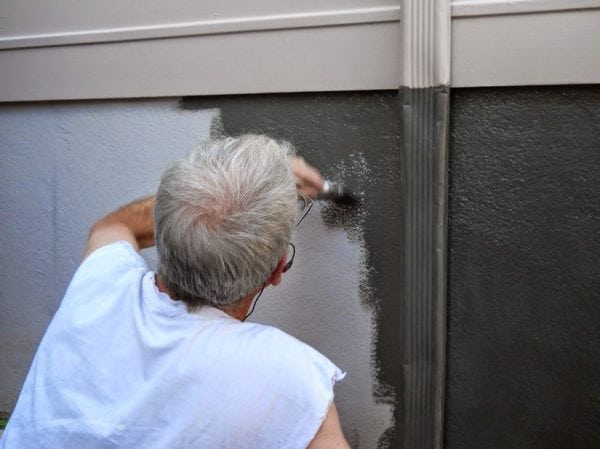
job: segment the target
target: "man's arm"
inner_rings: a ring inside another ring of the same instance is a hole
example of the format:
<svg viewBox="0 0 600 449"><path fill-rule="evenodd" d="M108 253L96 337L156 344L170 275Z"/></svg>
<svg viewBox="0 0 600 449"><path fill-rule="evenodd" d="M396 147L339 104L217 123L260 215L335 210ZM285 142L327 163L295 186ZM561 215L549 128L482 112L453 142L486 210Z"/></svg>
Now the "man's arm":
<svg viewBox="0 0 600 449"><path fill-rule="evenodd" d="M122 207L101 219L92 227L84 253L84 259L97 249L101 247L120 240L125 240L131 243L137 251L154 245L154 229L153 216L154 196L137 200ZM319 173L315 168L308 164L300 157L292 157L292 171L300 183L299 188L310 196L315 197L322 187L323 181Z"/></svg>
<svg viewBox="0 0 600 449"><path fill-rule="evenodd" d="M317 433L307 448L308 449L351 449L345 438L342 432L338 415L337 410L334 403L332 402L326 417Z"/></svg>
<svg viewBox="0 0 600 449"><path fill-rule="evenodd" d="M90 231L88 241L85 249L83 259L87 258L92 252L101 247L117 241L124 240L130 242L137 251L154 245L154 227L153 216L154 196L136 200L120 208L104 217L94 224Z"/></svg>

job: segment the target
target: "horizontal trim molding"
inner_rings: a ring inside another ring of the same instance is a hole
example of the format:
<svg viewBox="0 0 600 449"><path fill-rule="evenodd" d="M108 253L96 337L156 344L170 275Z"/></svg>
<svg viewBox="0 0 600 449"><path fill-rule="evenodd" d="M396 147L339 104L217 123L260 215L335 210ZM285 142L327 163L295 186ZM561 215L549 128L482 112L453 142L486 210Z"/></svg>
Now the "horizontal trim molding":
<svg viewBox="0 0 600 449"><path fill-rule="evenodd" d="M509 1L505 0L454 0L452 3L452 17L482 16L523 14L577 10L596 9L600 8L600 0L513 0Z"/></svg>
<svg viewBox="0 0 600 449"><path fill-rule="evenodd" d="M218 34L333 26L401 21L400 6L383 6L379 7L273 15L244 17L177 23L171 23L104 29L97 29L57 33L0 37L0 49L34 48L52 46L88 44L169 38ZM600 9L600 0L515 0L511 1L495 0L454 0L452 4L452 17L467 17L534 13L592 9Z"/></svg>
<svg viewBox="0 0 600 449"><path fill-rule="evenodd" d="M0 49L37 48L41 47L133 41L168 38L215 35L221 34L277 30L364 24L391 22L400 21L400 7L396 6L353 9L287 14L246 17L179 23L172 23L130 27L22 36L12 36L0 38Z"/></svg>
<svg viewBox="0 0 600 449"><path fill-rule="evenodd" d="M452 87L503 86L570 84L600 84L600 8L583 9L539 12L524 14L455 17L452 22L452 60L451 81Z"/></svg>
<svg viewBox="0 0 600 449"><path fill-rule="evenodd" d="M396 22L341 26L289 29L282 31L260 31L243 34L227 33L208 36L198 36L87 45L58 46L0 51L0 100L5 102L109 98L174 97L197 95L219 95L288 92L304 92L397 89L401 62L398 47L400 40L400 28Z"/></svg>
<svg viewBox="0 0 600 449"><path fill-rule="evenodd" d="M384 6L250 17L24 36L0 36L0 102L114 98L163 97L170 96L397 89L414 67L406 60L401 7ZM457 0L452 4L450 86L458 87L571 84L600 84L600 0L539 0L491 1Z"/></svg>

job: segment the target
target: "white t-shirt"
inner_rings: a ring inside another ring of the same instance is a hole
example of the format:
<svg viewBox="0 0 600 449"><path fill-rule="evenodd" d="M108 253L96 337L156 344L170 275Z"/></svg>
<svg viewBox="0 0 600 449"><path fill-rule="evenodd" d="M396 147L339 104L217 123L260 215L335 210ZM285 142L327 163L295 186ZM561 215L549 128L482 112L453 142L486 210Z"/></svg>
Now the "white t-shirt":
<svg viewBox="0 0 600 449"><path fill-rule="evenodd" d="M98 249L85 260L76 273L39 347L17 403L0 443L2 449L120 448L165 449L190 448L225 448L240 449L305 448L318 431L333 398L333 385L345 375L329 360L311 347L277 329L253 323L243 323L214 308L204 307L197 313L188 313L183 303L173 300L156 289L154 275L128 242L119 242Z"/></svg>

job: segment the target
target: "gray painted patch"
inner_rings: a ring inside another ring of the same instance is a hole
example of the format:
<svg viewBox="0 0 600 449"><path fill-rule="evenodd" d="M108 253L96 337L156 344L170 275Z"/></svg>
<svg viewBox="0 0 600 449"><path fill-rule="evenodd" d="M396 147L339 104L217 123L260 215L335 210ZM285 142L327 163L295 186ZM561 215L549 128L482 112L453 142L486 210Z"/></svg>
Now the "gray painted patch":
<svg viewBox="0 0 600 449"><path fill-rule="evenodd" d="M374 401L391 406L393 417L376 436L377 443L371 444L360 439L372 434L365 410L340 410L342 422L353 416L363 417L359 428L345 430L354 447L399 448L401 409L396 405L401 395L402 368L399 356L401 350L400 279L401 248L400 237L402 207L400 203L399 105L397 92L373 92L366 93L272 95L233 97L189 98L182 100L183 110L215 108L221 109L221 125L215 125L218 131L233 135L251 132L262 133L291 141L304 157L323 172L326 177L346 183L354 190L363 193L359 207L347 209L325 204L321 209L322 220L335 235L340 230L347 235L350 243L364 248L363 282L360 286L362 303L367 306L375 320L369 343L371 377L367 380L372 384ZM303 278L303 282L310 283L310 279L321 271L334 274L330 285L343 285L352 263L336 256L343 255L345 251L341 251L332 258L328 267L312 266ZM338 324L347 317L346 333L351 335L352 319L351 308L343 304L336 311ZM346 337L346 342L339 342L352 352L351 340ZM353 366L343 366L352 377ZM337 297L334 289L329 296ZM323 323L326 329L332 323ZM328 301L326 296L318 300Z"/></svg>
<svg viewBox="0 0 600 449"><path fill-rule="evenodd" d="M450 156L449 301L448 365L445 448L452 449L480 449L527 448L531 449L600 448L600 149L600 86L453 90Z"/></svg>
<svg viewBox="0 0 600 449"><path fill-rule="evenodd" d="M376 400L373 393L373 373L371 361L373 333L375 325L375 310L360 299L370 297L362 220L365 213L363 203L357 202L351 207L318 201L294 234L293 241L297 249L293 271L284 275L284 282L276 288L267 288L255 313L250 320L275 326L308 343L330 358L339 366L349 371L348 376L335 387L335 401L342 420L343 429L353 447L375 448L380 436L391 424L392 414L390 405ZM363 158L353 154L350 158L356 187L367 182L369 170ZM225 135L220 114L214 117L211 128L215 138ZM343 161L335 166L336 178L349 174L347 165ZM335 225L325 219L336 216ZM343 260L343 271L339 268Z"/></svg>

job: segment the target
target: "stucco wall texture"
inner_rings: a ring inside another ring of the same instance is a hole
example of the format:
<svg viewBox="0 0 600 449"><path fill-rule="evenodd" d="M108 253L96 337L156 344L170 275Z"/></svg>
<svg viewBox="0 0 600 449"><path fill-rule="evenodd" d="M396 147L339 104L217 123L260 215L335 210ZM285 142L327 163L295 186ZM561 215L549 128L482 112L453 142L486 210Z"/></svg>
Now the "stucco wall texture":
<svg viewBox="0 0 600 449"><path fill-rule="evenodd" d="M211 135L262 132L290 140L305 157L332 179L346 181L363 196L358 208L350 210L319 202L295 234L297 260L281 287L267 290L252 319L278 326L319 349L349 373L336 393L345 432L354 448L402 448L398 401L401 397L399 282L401 205L395 192L399 192L399 116L397 92L313 94L9 105L0 105L0 249L0 412L11 409L39 341L79 261L89 226L101 215L134 198L153 192L165 166ZM600 269L600 87L578 87L476 89L454 90L451 101L448 336L445 446L451 449L490 448L594 448L600 445ZM152 266L156 256L150 250L143 255Z"/></svg>
<svg viewBox="0 0 600 449"><path fill-rule="evenodd" d="M372 176L363 154L370 143L388 151L395 148L397 116L388 114L395 101L395 93L382 95L310 96L307 104L298 107L298 97L286 97L277 101L286 107L273 113L273 105L252 102L246 97L232 97L227 103L217 99L205 105L179 99L0 105L0 214L4 229L0 236L0 342L0 411L11 411L37 346L79 262L89 228L95 220L124 203L155 191L161 173L170 161L182 156L204 139L226 133L262 132L293 141L299 153L336 180L352 179L359 190L388 179L382 172ZM319 201L294 235L297 252L295 264L280 287L267 289L251 320L275 325L317 348L349 374L336 388L336 401L347 437L355 448L390 447L390 434L393 430L393 396L382 390L376 353L378 309L370 282L369 249L365 242L365 218L370 211L363 205L352 210L344 210ZM372 123L383 116L386 127L392 126L387 145L378 144L379 135L370 135ZM142 254L152 267L156 261L153 249ZM347 126L351 136L365 135L352 145L345 130ZM257 125L257 116L272 122ZM308 118L298 127L298 115ZM234 110L241 105L246 118ZM348 113L355 118L344 124ZM238 120L249 129L235 125Z"/></svg>
<svg viewBox="0 0 600 449"><path fill-rule="evenodd" d="M68 283L80 261L89 228L100 216L133 199L154 192L161 173L169 161L187 152L200 138L208 136L211 120L217 111L201 111L195 114L182 114L175 109L176 100L139 102L97 102L9 105L0 105L0 215L4 231L0 234L0 324L0 412L11 410L39 342L62 297Z"/></svg>
<svg viewBox="0 0 600 449"><path fill-rule="evenodd" d="M568 449L600 448L600 86L564 87L508 88L454 90L451 101L448 333L445 448L451 449L489 448Z"/></svg>

